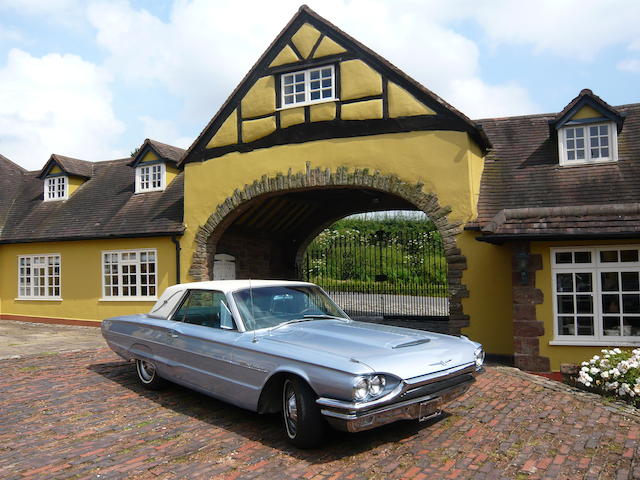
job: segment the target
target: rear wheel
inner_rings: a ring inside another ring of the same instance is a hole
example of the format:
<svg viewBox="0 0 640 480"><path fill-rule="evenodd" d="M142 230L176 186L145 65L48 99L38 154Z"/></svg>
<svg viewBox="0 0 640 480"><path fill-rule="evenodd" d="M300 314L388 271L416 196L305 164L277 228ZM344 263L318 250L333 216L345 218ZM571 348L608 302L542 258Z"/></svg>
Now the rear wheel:
<svg viewBox="0 0 640 480"><path fill-rule="evenodd" d="M303 381L297 378L288 378L284 381L282 393L282 405L284 429L288 439L291 443L300 448L311 448L317 446L322 442L325 430L325 424L321 414L315 402L315 395L308 385Z"/></svg>
<svg viewBox="0 0 640 480"><path fill-rule="evenodd" d="M136 359L136 369L139 382L146 388L152 390L157 390L163 387L165 383L163 379L158 376L155 364L145 360Z"/></svg>

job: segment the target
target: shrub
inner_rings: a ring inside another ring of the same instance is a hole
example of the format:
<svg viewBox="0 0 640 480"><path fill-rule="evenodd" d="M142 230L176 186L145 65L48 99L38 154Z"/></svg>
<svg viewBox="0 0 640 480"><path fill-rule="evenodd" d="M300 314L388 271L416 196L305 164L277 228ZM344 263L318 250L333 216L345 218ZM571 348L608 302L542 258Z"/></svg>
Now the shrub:
<svg viewBox="0 0 640 480"><path fill-rule="evenodd" d="M592 390L605 394L613 395L637 406L640 402L640 348L632 350L622 350L618 347L610 350L605 349L601 350L602 355L596 355L588 361L582 362L582 366L576 381Z"/></svg>

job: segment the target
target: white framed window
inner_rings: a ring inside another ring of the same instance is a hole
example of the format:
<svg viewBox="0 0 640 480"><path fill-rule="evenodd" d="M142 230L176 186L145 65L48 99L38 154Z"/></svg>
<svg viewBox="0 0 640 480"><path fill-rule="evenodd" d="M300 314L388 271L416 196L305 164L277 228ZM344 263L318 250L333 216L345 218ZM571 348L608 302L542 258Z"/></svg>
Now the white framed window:
<svg viewBox="0 0 640 480"><path fill-rule="evenodd" d="M30 255L18 256L18 299L55 300L61 300L61 258L60 254L43 254L39 255Z"/></svg>
<svg viewBox="0 0 640 480"><path fill-rule="evenodd" d="M160 191L165 189L165 163L156 163L156 164L136 166L136 184L135 193L155 191Z"/></svg>
<svg viewBox="0 0 640 480"><path fill-rule="evenodd" d="M157 251L153 249L106 251L102 253L103 293L102 300L155 300L157 295Z"/></svg>
<svg viewBox="0 0 640 480"><path fill-rule="evenodd" d="M555 340L551 344L631 345L640 344L640 245L625 245L623 246L581 247L551 249L553 295L554 299L554 326Z"/></svg>
<svg viewBox="0 0 640 480"><path fill-rule="evenodd" d="M65 200L68 198L68 176L54 176L45 178L44 183L44 201L48 201Z"/></svg>
<svg viewBox="0 0 640 480"><path fill-rule="evenodd" d="M610 121L606 123L601 123L574 125L561 128L558 132L558 142L561 165L574 165L590 163L617 161L617 132L616 125Z"/></svg>
<svg viewBox="0 0 640 480"><path fill-rule="evenodd" d="M321 67L294 72L281 74L281 107L284 108L326 101L335 100L335 70L333 64Z"/></svg>

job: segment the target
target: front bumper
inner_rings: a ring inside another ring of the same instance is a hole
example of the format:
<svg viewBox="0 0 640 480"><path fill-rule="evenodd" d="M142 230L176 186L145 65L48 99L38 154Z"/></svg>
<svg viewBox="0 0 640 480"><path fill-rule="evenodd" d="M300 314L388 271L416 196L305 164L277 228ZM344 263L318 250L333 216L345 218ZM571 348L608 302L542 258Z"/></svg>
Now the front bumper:
<svg viewBox="0 0 640 480"><path fill-rule="evenodd" d="M384 402L370 402L370 404L361 404L338 401L326 398L319 398L317 402L321 408L321 412L333 428L350 432L357 432L371 429L400 420L415 420L424 421L438 416L442 407L449 402L465 393L475 381L475 377L484 370L476 370L475 365L455 369L451 372L434 377L415 379L403 382L393 394L392 398L385 397Z"/></svg>

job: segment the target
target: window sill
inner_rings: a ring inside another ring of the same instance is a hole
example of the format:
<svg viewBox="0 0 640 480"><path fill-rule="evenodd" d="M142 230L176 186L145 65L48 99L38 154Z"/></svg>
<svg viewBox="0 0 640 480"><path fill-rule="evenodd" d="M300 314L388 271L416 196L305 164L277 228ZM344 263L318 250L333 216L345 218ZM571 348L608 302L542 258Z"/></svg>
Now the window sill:
<svg viewBox="0 0 640 480"><path fill-rule="evenodd" d="M567 346L606 347L629 346L640 346L640 337L636 340L626 339L606 341L602 340L584 340L580 341L574 340L553 340L549 342L549 346Z"/></svg>
<svg viewBox="0 0 640 480"><path fill-rule="evenodd" d="M44 301L61 302L63 299L60 297L18 297L13 299L16 301Z"/></svg>
<svg viewBox="0 0 640 480"><path fill-rule="evenodd" d="M339 98L332 98L328 99L325 99L314 101L299 103L283 106L276 109L276 111L280 111L302 107L333 102L339 101Z"/></svg>
<svg viewBox="0 0 640 480"><path fill-rule="evenodd" d="M162 187L160 188L147 189L143 190L135 191L134 194L141 194L153 192L164 191L166 187Z"/></svg>
<svg viewBox="0 0 640 480"><path fill-rule="evenodd" d="M100 302L126 302L130 301L147 302L153 302L157 301L157 297L104 297L97 300Z"/></svg>
<svg viewBox="0 0 640 480"><path fill-rule="evenodd" d="M561 161L559 166L562 168L578 167L592 165L601 165L614 164L618 163L618 159L612 159L608 160L576 161Z"/></svg>

